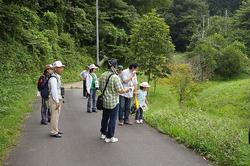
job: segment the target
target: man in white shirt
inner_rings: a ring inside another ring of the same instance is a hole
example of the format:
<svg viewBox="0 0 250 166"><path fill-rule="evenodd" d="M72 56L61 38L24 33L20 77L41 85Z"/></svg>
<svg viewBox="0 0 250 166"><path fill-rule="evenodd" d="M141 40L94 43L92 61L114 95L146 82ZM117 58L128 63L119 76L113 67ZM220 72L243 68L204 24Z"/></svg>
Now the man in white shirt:
<svg viewBox="0 0 250 166"><path fill-rule="evenodd" d="M80 74L81 79L83 82L83 97L86 97L87 96L86 83L86 79L89 69L89 65L87 65L86 68L86 70L83 70Z"/></svg>
<svg viewBox="0 0 250 166"><path fill-rule="evenodd" d="M120 97L119 116L119 125L128 124L128 125L132 125L132 124L129 120L130 109L131 99L133 98L134 94L137 90L137 85L138 83L136 73L138 68L138 64L131 64L128 69L123 70L120 76L121 76L122 83L124 88L128 88L131 90L127 93L121 94Z"/></svg>
<svg viewBox="0 0 250 166"><path fill-rule="evenodd" d="M58 126L60 111L61 113L62 99L63 99L61 93L62 84L61 83L61 74L63 73L64 67L64 65L60 62L62 61L57 61L53 63L54 70L54 74L52 74L50 79L49 80L49 89L50 93L49 98L49 104L51 112L51 120L50 133L52 137L54 137L58 138L62 137L62 132L59 131Z"/></svg>

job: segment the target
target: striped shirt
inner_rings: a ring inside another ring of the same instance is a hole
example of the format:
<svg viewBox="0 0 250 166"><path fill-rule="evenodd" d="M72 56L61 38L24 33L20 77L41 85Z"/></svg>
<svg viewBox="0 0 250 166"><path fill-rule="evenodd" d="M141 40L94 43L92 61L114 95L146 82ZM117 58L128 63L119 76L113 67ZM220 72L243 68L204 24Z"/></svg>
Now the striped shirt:
<svg viewBox="0 0 250 166"><path fill-rule="evenodd" d="M111 76L110 78L106 89L104 93L104 96L103 107L107 109L112 109L116 107L119 102L119 90L120 92L123 88L121 81L118 75L113 74L111 71L107 71L100 76L99 81L100 90L103 91L109 76L112 74L114 75Z"/></svg>

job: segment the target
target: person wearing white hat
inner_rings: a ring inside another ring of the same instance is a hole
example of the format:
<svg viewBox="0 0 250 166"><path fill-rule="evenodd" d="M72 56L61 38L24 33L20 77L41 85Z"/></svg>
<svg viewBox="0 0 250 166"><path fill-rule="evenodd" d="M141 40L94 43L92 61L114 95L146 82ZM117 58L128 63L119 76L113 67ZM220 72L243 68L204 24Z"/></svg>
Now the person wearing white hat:
<svg viewBox="0 0 250 166"><path fill-rule="evenodd" d="M61 110L62 104L62 99L63 99L61 91L62 86L61 79L61 74L63 73L64 69L65 66L63 65L61 61L55 61L53 64L54 69L54 73L49 80L49 88L50 92L49 97L49 102L51 113L51 118L50 135L53 137L59 138L62 137L62 132L60 131L59 130L58 126L59 118Z"/></svg>
<svg viewBox="0 0 250 166"><path fill-rule="evenodd" d="M96 105L96 89L100 88L99 87L98 81L97 77L95 73L97 68L98 68L95 64L91 64L90 66L89 64L89 71L86 75L86 87L88 100L87 107L87 112L89 113L93 112L97 112Z"/></svg>
<svg viewBox="0 0 250 166"><path fill-rule="evenodd" d="M139 104L139 107L137 111L136 110L136 114L135 119L137 124L141 123L142 125L143 121L143 111L146 111L148 103L147 98L147 90L150 86L147 82L143 82L140 84L140 88L137 95Z"/></svg>

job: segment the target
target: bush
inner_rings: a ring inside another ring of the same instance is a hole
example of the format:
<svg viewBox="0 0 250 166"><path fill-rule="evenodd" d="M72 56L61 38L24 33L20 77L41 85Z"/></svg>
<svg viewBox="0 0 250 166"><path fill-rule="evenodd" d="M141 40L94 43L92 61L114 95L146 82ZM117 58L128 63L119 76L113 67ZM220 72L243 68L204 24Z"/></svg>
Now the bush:
<svg viewBox="0 0 250 166"><path fill-rule="evenodd" d="M170 64L168 66L170 70L171 74L168 78L162 79L161 78L160 83L165 83L175 88L175 92L176 90L179 98L179 102L182 103L190 97L191 97L192 93L195 89L195 81L194 83L193 78L192 71L190 65L186 64Z"/></svg>
<svg viewBox="0 0 250 166"><path fill-rule="evenodd" d="M238 75L242 71L244 67L243 63L246 59L247 61L247 57L236 45L232 44L221 50L221 54L217 57L217 67L215 71L215 73L225 78L230 78L230 77Z"/></svg>

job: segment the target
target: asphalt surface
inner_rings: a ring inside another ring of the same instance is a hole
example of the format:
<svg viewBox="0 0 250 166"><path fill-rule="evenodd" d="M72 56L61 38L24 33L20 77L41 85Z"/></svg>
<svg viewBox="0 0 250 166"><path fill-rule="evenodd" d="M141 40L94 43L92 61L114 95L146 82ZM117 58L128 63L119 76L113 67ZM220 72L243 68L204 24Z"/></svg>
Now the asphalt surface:
<svg viewBox="0 0 250 166"><path fill-rule="evenodd" d="M67 90L65 102L60 119L60 128L64 133L62 138L53 138L49 136L49 126L40 125L40 102L39 98L34 105L34 111L26 121L22 130L22 134L18 143L13 149L4 163L5 166L201 166L210 165L202 157L181 145L175 143L172 139L167 136L157 132L156 130L149 127L145 124L141 125L135 124L131 126L117 126L116 131L116 135L119 139L119 143L106 143L99 139L99 135L101 115L102 112L94 113L86 113L86 102L88 101L81 96L81 90L74 89L72 90Z"/></svg>

